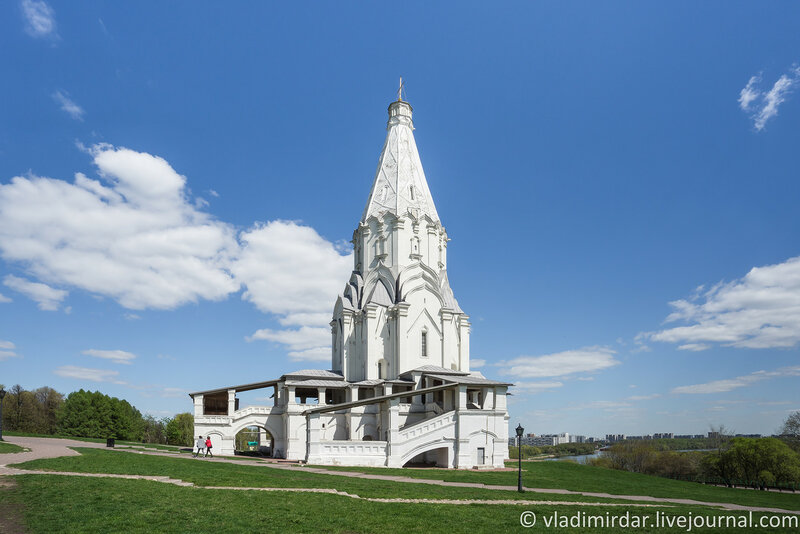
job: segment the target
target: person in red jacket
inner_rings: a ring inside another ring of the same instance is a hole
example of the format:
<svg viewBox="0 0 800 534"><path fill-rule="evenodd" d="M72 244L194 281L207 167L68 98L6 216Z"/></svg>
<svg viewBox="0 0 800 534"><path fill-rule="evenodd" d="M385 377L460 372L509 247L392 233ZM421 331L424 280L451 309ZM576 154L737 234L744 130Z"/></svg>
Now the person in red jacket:
<svg viewBox="0 0 800 534"><path fill-rule="evenodd" d="M210 455L213 459L213 455L211 451L212 447L212 443L209 435L207 438L205 442L206 449L205 453L205 457L209 456Z"/></svg>

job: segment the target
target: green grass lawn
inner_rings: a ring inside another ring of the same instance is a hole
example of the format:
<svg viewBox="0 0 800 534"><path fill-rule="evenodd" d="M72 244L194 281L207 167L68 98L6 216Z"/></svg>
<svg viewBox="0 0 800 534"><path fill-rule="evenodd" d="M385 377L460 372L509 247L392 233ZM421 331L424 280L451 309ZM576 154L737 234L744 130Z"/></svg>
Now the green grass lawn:
<svg viewBox="0 0 800 534"><path fill-rule="evenodd" d="M599 502L601 506L482 504L377 503L335 495L301 493L222 490L179 487L158 482L45 475L14 475L18 487L0 490L0 500L20 506L30 532L189 532L194 533L263 532L391 532L414 533L503 532L518 529L520 513L532 509L539 519L532 532L552 531L542 521L556 512L566 517L581 514L622 517L627 513L655 520L655 514L707 516L732 515L740 517L745 513L721 511L709 507L674 505L652 508L633 506L610 507L601 505L622 501L578 496L526 493L384 481L310 473L302 469L277 469L248 462L241 465L181 457L165 457L99 449L78 448L82 456L40 460L18 464L22 468L122 474L164 475L206 486L301 488L331 488L368 498L481 499ZM528 464L524 473L526 485L595 490L605 481L604 489L622 487L632 494L646 494L660 483L672 481L640 475L638 482L621 472L557 462ZM459 472L432 470L359 469L361 471L476 482L507 484L516 480L514 472ZM681 528L637 530L637 532L685 532ZM563 529L570 532L598 532L597 527ZM800 496L770 494L769 498L794 498L795 503ZM621 533L632 529L610 528L602 532ZM761 497L760 492L735 492L739 495L747 493L753 498ZM790 528L768 532L793 532ZM715 501L726 501L715 494Z"/></svg>
<svg viewBox="0 0 800 534"><path fill-rule="evenodd" d="M203 486L269 487L282 488L331 488L362 496L385 498L417 498L423 495L427 498L466 499L496 499L513 500L520 499L521 495L515 491L500 491L475 488L457 488L420 484L399 483L312 473L297 468L279 469L250 463L242 464L219 463L188 457L166 457L84 448L77 448L81 456L36 460L13 465L25 469L80 472L168 476ZM557 500L570 501L625 502L613 499L598 499L572 495L526 493L521 497L527 500Z"/></svg>
<svg viewBox="0 0 800 534"><path fill-rule="evenodd" d="M15 476L18 486L1 497L21 506L26 525L31 533L74 532L162 532L166 533L179 532L224 534L245 532L352 533L461 533L504 532L518 530L520 513L530 509L538 515L537 523L532 532L551 532L542 519L555 513L570 516L578 514L648 516L653 523L658 509L593 507L494 505L413 504L409 503L376 503L333 495L274 492L210 490L179 487L147 481L84 478L40 475ZM658 508L661 514L721 515L717 511L695 507ZM580 533L598 532L597 528L570 528L565 531ZM601 531L612 533L631 532L627 529L609 528ZM685 532L676 528L656 530L658 532ZM792 532L788 528L768 532ZM652 529L637 532L657 532Z"/></svg>
<svg viewBox="0 0 800 534"><path fill-rule="evenodd" d="M11 453L15 453L24 451L25 449L14 444L3 441L0 441L0 454Z"/></svg>
<svg viewBox="0 0 800 534"><path fill-rule="evenodd" d="M766 492L710 486L692 482L688 482L561 461L544 462L523 462L523 485L532 488L560 488L575 491L610 493L616 495L646 495L650 496L693 499L706 502L725 502L752 506L775 507L791 510L800 510L800 494ZM517 471L497 471L493 472L437 469L401 469L350 467L327 467L325 469L355 471L369 473L399 475L413 478L430 479L458 482L480 482L493 485L517 485ZM509 462L508 467L516 467L517 463Z"/></svg>

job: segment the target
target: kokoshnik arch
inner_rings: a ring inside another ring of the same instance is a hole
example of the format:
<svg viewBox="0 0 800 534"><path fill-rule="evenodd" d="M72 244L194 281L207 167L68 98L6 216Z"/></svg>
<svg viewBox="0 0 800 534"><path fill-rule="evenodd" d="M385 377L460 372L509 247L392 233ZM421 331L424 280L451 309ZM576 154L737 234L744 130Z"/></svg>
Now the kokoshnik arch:
<svg viewBox="0 0 800 534"><path fill-rule="evenodd" d="M234 454L236 432L255 425L271 435L271 456L322 465L401 466L407 463L432 463L449 468L502 467L508 453L507 383L490 380L478 372L470 372L469 318L461 309L450 286L447 273L447 234L440 220L425 177L413 134L412 107L398 95L398 100L390 104L387 134L366 208L353 235L354 269L342 293L336 300L331 323L332 341L332 370L305 370L288 373L275 380L190 393L194 403L195 435L209 435L220 454ZM274 390L272 406L250 406L240 410L235 393L268 387Z"/></svg>

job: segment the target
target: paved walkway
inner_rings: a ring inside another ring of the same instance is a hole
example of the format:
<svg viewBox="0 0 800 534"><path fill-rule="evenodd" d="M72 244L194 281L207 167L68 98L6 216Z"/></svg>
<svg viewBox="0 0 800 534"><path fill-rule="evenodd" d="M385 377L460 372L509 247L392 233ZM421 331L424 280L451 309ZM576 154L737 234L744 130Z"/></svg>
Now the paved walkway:
<svg viewBox="0 0 800 534"><path fill-rule="evenodd" d="M647 507L676 505L709 506L734 511L746 511L800 515L800 511L769 507L748 506L729 503L699 501L692 499L666 498L638 495L625 495L596 492L585 492L548 488L523 488L526 492L546 494L570 495L633 501L629 503L602 503L557 501L421 499L388 499L366 498L329 488L275 488L194 486L193 483L161 476L129 475L25 470L6 466L36 459L80 455L69 447L105 448L103 444L51 438L12 437L3 438L10 442L32 450L28 452L4 454L0 455L0 475L36 474L131 479L140 479L211 490L262 491L279 491L335 494L356 499L387 503L398 502L448 504L497 504L533 506L541 505L590 506L628 506ZM451 482L438 480L331 470L315 467L300 467L273 462L246 460L224 457L194 459L186 455L178 458L188 461L204 461L230 463L346 477L451 487L473 488L490 490L517 491L517 486L486 485L481 483ZM138 450L134 453L177 458L174 453ZM113 449L124 454L125 449Z"/></svg>

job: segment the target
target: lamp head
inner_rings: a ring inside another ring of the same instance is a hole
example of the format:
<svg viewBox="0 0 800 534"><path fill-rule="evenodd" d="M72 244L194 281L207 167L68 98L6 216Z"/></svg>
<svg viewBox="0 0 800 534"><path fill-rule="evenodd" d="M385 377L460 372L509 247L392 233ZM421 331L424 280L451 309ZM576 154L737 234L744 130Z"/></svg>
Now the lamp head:
<svg viewBox="0 0 800 534"><path fill-rule="evenodd" d="M520 425L522 424L518 424L518 425L516 428L516 434L518 437L522 437L524 432L524 428Z"/></svg>

